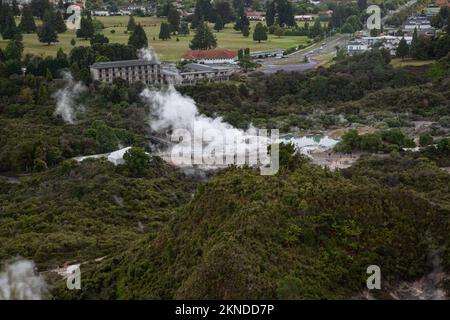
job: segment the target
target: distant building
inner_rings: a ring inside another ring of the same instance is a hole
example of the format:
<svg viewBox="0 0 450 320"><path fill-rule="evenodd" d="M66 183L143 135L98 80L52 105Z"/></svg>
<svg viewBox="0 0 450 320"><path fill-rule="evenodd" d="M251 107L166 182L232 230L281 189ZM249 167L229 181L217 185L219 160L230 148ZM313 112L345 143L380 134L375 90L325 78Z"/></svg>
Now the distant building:
<svg viewBox="0 0 450 320"><path fill-rule="evenodd" d="M265 13L263 12L259 12L254 11L250 12L246 12L245 14L248 19L248 20L259 21L265 21Z"/></svg>
<svg viewBox="0 0 450 320"><path fill-rule="evenodd" d="M235 68L222 66L214 66L195 63L192 63L184 66L182 72L179 73L179 84L186 85L190 84L194 84L198 82L216 82L229 81L232 74L235 70Z"/></svg>
<svg viewBox="0 0 450 320"><path fill-rule="evenodd" d="M435 4L440 7L442 7L446 6L446 7L450 8L450 0L435 0Z"/></svg>
<svg viewBox="0 0 450 320"><path fill-rule="evenodd" d="M182 61L194 61L199 63L208 64L235 64L237 60L237 53L234 51L226 49L220 50L196 50L190 51L186 53L182 56Z"/></svg>
<svg viewBox="0 0 450 320"><path fill-rule="evenodd" d="M166 80L161 70L162 69L160 64L155 62L141 59L134 60L129 60L106 62L94 63L90 68L90 70L94 80L109 82L111 82L116 78L120 78L125 80L130 83L139 82L147 84L161 84Z"/></svg>
<svg viewBox="0 0 450 320"><path fill-rule="evenodd" d="M402 31L411 36L415 29L417 29L418 34L432 36L435 32L435 28L431 26L431 22L429 18L425 15L420 15L418 16L410 17L406 19L402 26Z"/></svg>
<svg viewBox="0 0 450 320"><path fill-rule="evenodd" d="M368 42L360 39L354 39L356 40L349 41L347 45L347 50L350 55L352 55L364 52L370 49L369 48Z"/></svg>
<svg viewBox="0 0 450 320"><path fill-rule="evenodd" d="M98 10L96 11L92 11L92 15L95 16L110 16L110 15L109 11L104 10L100 11Z"/></svg>
<svg viewBox="0 0 450 320"><path fill-rule="evenodd" d="M295 15L294 18L296 21L312 21L313 19L314 18L310 15Z"/></svg>
<svg viewBox="0 0 450 320"><path fill-rule="evenodd" d="M402 38L406 39L407 44L410 44L412 40L412 36L390 36L386 36L370 37L363 37L350 41L347 46L348 53L351 55L367 51L377 46L389 50L391 55L395 55L398 46Z"/></svg>

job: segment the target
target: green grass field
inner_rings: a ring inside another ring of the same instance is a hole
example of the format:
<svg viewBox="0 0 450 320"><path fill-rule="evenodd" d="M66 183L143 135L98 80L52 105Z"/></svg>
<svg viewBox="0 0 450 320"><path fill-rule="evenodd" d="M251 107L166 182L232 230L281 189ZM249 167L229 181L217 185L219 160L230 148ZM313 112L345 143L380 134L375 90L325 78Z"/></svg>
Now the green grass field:
<svg viewBox="0 0 450 320"><path fill-rule="evenodd" d="M302 44L306 44L308 37L298 36L283 36L279 38L270 34L267 41L258 43L252 39L252 31L257 22L251 22L251 35L247 38L243 37L241 33L234 30L232 23L228 24L225 29L219 32L214 31L217 39L219 49L229 49L236 50L240 48L250 48L251 51L256 51L274 49L284 49ZM169 40L163 41L158 39L160 24L163 19L152 17L135 17L136 23L141 23L145 29L149 42L149 46L153 47L162 60L173 61L179 60L184 53L189 50L189 44L194 32L192 29L190 35L185 37L179 36L179 41L176 41L176 35ZM60 46L67 53L71 51L72 46L70 42L73 37L76 41L76 46L89 45L89 41L76 38L75 31L71 30L59 35L59 42L50 46L40 43L36 34L23 34L23 40L25 49L25 53L31 53L39 55L55 55ZM105 27L102 31L110 40L111 43L127 43L130 34L125 34L128 17L116 16L112 17L95 17L103 23ZM0 47L2 48L6 46L7 41L0 39ZM110 32L114 29L115 33Z"/></svg>

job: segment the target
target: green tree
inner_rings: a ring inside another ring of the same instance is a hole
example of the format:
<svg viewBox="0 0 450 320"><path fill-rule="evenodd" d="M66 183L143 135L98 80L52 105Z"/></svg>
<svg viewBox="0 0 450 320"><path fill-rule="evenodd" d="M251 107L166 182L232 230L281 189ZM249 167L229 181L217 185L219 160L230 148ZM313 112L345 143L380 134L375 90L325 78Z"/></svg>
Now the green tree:
<svg viewBox="0 0 450 320"><path fill-rule="evenodd" d="M170 34L171 30L171 28L169 24L165 22L162 22L160 28L159 39L163 40L167 40L171 38Z"/></svg>
<svg viewBox="0 0 450 320"><path fill-rule="evenodd" d="M418 37L417 28L415 28L413 34L411 43L410 48L410 54L413 58L417 57L419 49L418 48L419 44L418 43L419 41Z"/></svg>
<svg viewBox="0 0 450 320"><path fill-rule="evenodd" d="M267 4L266 17L266 23L268 27L272 26L274 24L275 20L276 11L275 8L275 3L276 2L272 1Z"/></svg>
<svg viewBox="0 0 450 320"><path fill-rule="evenodd" d="M88 12L86 16L82 16L80 23L80 27L81 28L76 31L76 36L79 38L83 38L86 40L94 36L95 32L93 23L92 18L89 11Z"/></svg>
<svg viewBox="0 0 450 320"><path fill-rule="evenodd" d="M250 27L248 25L244 25L242 29L242 34L244 37L248 37L250 34Z"/></svg>
<svg viewBox="0 0 450 320"><path fill-rule="evenodd" d="M217 45L217 41L215 37L208 26L204 21L203 23L199 25L192 40L191 39L190 48L192 50L206 50L215 48Z"/></svg>
<svg viewBox="0 0 450 320"><path fill-rule="evenodd" d="M109 40L105 35L98 33L94 35L90 40L91 45L98 44L104 44L109 43Z"/></svg>
<svg viewBox="0 0 450 320"><path fill-rule="evenodd" d="M10 40L7 45L4 51L4 53L6 60L16 60L20 61L22 56L23 50L23 45L21 41L15 40Z"/></svg>
<svg viewBox="0 0 450 320"><path fill-rule="evenodd" d="M189 27L188 23L183 21L180 26L180 32L179 30L180 35L186 36L189 35L190 31L189 32Z"/></svg>
<svg viewBox="0 0 450 320"><path fill-rule="evenodd" d="M33 12L33 15L38 18L43 19L45 12L46 11L52 8L48 0L32 0L30 4L32 8Z"/></svg>
<svg viewBox="0 0 450 320"><path fill-rule="evenodd" d="M267 31L266 27L262 25L263 24L259 22L255 27L255 29L253 35L253 40L258 42L259 43L262 41L267 40L268 36L267 35Z"/></svg>
<svg viewBox="0 0 450 320"><path fill-rule="evenodd" d="M63 33L68 30L67 29L66 23L60 11L57 11L54 15L54 17L55 21L54 20L55 30L59 33Z"/></svg>
<svg viewBox="0 0 450 320"><path fill-rule="evenodd" d="M130 15L127 26L127 31L132 32L134 32L136 25L136 23L133 15Z"/></svg>
<svg viewBox="0 0 450 320"><path fill-rule="evenodd" d="M20 30L24 33L31 33L36 32L37 29L33 15L32 9L30 5L24 5L22 12L21 20L19 26Z"/></svg>
<svg viewBox="0 0 450 320"><path fill-rule="evenodd" d="M125 165L130 172L134 175L141 175L145 173L148 169L150 165L151 157L141 148L133 147L126 151L123 157Z"/></svg>
<svg viewBox="0 0 450 320"><path fill-rule="evenodd" d="M20 32L16 25L14 16L10 7L8 4L4 4L1 6L0 25L0 32L4 40L5 39L11 39L15 38L16 34Z"/></svg>
<svg viewBox="0 0 450 320"><path fill-rule="evenodd" d="M342 26L341 31L342 33L347 34L353 34L355 31L353 27L350 23L346 23Z"/></svg>
<svg viewBox="0 0 450 320"><path fill-rule="evenodd" d="M148 47L148 40L145 32L143 28L140 24L137 24L134 31L130 37L129 36L128 44L136 48L136 49L140 49L146 47Z"/></svg>
<svg viewBox="0 0 450 320"><path fill-rule="evenodd" d="M216 0L218 1L214 1L214 7L216 14L216 16L220 15L222 20L223 26L224 26L234 20L234 14L231 6L229 1L224 0Z"/></svg>
<svg viewBox="0 0 450 320"><path fill-rule="evenodd" d="M403 37L400 41L396 51L396 56L402 58L402 61L407 55L408 57L409 51L409 47L405 39Z"/></svg>
<svg viewBox="0 0 450 320"><path fill-rule="evenodd" d="M275 35L279 38L284 35L285 31L284 28L283 28L280 26L276 26L274 31L274 35Z"/></svg>
<svg viewBox="0 0 450 320"><path fill-rule="evenodd" d="M422 147L430 145L433 143L433 138L430 133L424 133L419 136L419 145Z"/></svg>
<svg viewBox="0 0 450 320"><path fill-rule="evenodd" d="M216 18L216 23L215 21L214 29L218 32L223 29L223 23L222 18L219 14Z"/></svg>
<svg viewBox="0 0 450 320"><path fill-rule="evenodd" d="M167 19L168 22L170 26L170 31L174 34L179 31L180 25L180 15L177 9L172 6L171 6L168 12Z"/></svg>
<svg viewBox="0 0 450 320"><path fill-rule="evenodd" d="M47 10L44 15L42 26L38 29L38 35L39 41L43 43L47 43L47 45L51 45L50 44L58 41L58 35L55 29L54 22L54 18L52 12L53 11Z"/></svg>

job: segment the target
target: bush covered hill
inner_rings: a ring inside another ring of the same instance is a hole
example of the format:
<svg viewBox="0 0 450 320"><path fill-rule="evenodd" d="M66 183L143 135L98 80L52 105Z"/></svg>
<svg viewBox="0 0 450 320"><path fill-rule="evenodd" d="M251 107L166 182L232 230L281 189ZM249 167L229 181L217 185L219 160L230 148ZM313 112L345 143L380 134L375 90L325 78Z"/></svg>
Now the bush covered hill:
<svg viewBox="0 0 450 320"><path fill-rule="evenodd" d="M153 162L144 175L137 177L129 173L125 166L115 167L105 160L89 160L78 164L74 161L67 161L57 168L40 173L21 177L19 183L12 183L0 177L0 262L18 255L35 261L40 270L52 268L67 262L92 260L106 255L116 254L128 247L130 243L146 235L155 233L174 213L177 208L189 199L195 185L194 179L187 177L161 160Z"/></svg>
<svg viewBox="0 0 450 320"><path fill-rule="evenodd" d="M254 170L243 168L229 168L198 188L193 199L155 236L148 236L123 253L103 261L100 265L92 266L84 273L83 288L77 292L70 292L57 286L53 291L54 298L106 298L127 299L134 298L169 299L173 298L196 299L269 299L273 298L318 299L350 298L365 288L366 268L371 264L380 265L384 283L415 279L431 271L427 256L437 248L443 248L444 269L450 271L449 238L450 208L448 204L450 177L425 160L404 159L366 160L343 175L319 168L296 156L293 160L282 161L284 168L278 175L269 177L260 175ZM398 184L386 184L382 176L389 173L377 173L377 163L385 163L386 168L395 168L400 176ZM423 170L427 180L421 182L406 178L419 168ZM434 180L437 184L429 188L422 185ZM377 297L388 297L382 290Z"/></svg>

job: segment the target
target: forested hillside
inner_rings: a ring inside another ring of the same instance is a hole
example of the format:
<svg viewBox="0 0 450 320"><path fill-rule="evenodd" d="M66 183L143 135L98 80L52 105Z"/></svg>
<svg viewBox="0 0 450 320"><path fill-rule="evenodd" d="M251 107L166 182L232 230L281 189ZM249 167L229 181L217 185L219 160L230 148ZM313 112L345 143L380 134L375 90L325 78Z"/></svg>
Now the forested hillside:
<svg viewBox="0 0 450 320"><path fill-rule="evenodd" d="M231 168L222 172L198 189L193 199L161 231L155 238L148 237L125 252L89 271L84 289L76 293L56 289L54 293L56 298L110 298L127 299L131 298L172 299L271 299L275 298L322 299L351 298L365 288L367 266L374 264L381 266L385 283L416 279L430 271L429 254L437 248L443 248L444 269L448 271L450 267L448 235L450 218L448 174L442 172L431 163L406 158L366 161L342 175L311 165L304 159L297 156L287 159L288 153L283 153L283 168L277 176L262 176L250 169ZM376 174L376 163L387 168L395 167L402 183L386 185ZM412 171L410 161L418 168L426 168L427 181L436 181L435 187L423 189L425 183L405 180ZM387 297L386 291L380 291L377 297Z"/></svg>

